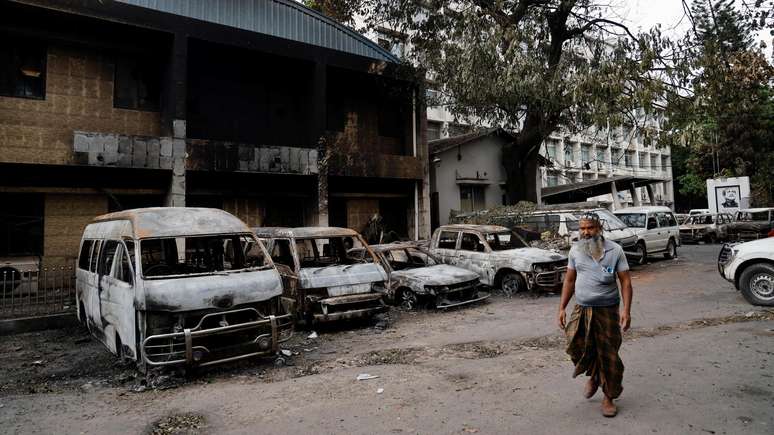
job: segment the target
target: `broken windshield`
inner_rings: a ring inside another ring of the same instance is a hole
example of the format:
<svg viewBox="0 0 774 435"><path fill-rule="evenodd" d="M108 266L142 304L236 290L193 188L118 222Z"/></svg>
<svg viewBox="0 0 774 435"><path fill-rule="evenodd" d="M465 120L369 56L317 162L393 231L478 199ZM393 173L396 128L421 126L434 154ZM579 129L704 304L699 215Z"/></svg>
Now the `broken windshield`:
<svg viewBox="0 0 774 435"><path fill-rule="evenodd" d="M504 232L490 233L485 234L485 238L492 250L495 251L507 250L528 247L528 243L516 233L503 231Z"/></svg>
<svg viewBox="0 0 774 435"><path fill-rule="evenodd" d="M389 263L393 270L400 270L424 267L440 264L440 262L429 252L421 248L407 247L409 248L397 248L384 251L382 254Z"/></svg>
<svg viewBox="0 0 774 435"><path fill-rule="evenodd" d="M271 263L267 262L263 246L251 236L245 235L215 235L211 236L181 237L152 239L145 239L140 241L140 247L142 270L144 278L167 277L228 272L271 267Z"/></svg>
<svg viewBox="0 0 774 435"><path fill-rule="evenodd" d="M352 249L363 248L364 245L359 238L350 236L331 237L296 239L296 250L301 268L314 267L325 267L339 265L346 265L373 261L369 254L364 255L362 260L360 260L347 256L347 252Z"/></svg>

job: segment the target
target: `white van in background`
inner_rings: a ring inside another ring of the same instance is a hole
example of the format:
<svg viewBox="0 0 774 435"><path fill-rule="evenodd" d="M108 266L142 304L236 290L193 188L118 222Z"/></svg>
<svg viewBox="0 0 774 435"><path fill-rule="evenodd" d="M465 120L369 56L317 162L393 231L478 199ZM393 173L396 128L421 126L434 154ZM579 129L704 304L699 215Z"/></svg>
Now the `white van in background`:
<svg viewBox="0 0 774 435"><path fill-rule="evenodd" d="M657 253L663 253L666 258L673 258L677 256L677 247L680 243L679 226L670 208L662 206L643 206L626 208L615 211L615 215L636 234L637 238L635 253L639 264L646 264L648 256Z"/></svg>

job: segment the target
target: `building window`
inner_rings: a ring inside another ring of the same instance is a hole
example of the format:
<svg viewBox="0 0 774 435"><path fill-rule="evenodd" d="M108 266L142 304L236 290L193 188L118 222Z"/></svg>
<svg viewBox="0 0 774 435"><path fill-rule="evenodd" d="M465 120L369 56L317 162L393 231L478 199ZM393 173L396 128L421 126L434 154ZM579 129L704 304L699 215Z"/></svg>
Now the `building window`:
<svg viewBox="0 0 774 435"><path fill-rule="evenodd" d="M590 157L591 153L591 147L588 145L582 145L581 150L581 158L583 163L589 163L591 159Z"/></svg>
<svg viewBox="0 0 774 435"><path fill-rule="evenodd" d="M399 38L395 36L389 35L383 32L377 32L377 43L383 48L388 51L395 56L399 58L403 58L405 54L405 45L404 38Z"/></svg>
<svg viewBox="0 0 774 435"><path fill-rule="evenodd" d="M611 163L613 167L620 167L621 165L622 154L622 150L617 148L613 148L611 151L611 158L612 162Z"/></svg>
<svg viewBox="0 0 774 435"><path fill-rule="evenodd" d="M596 158L597 166L598 170L605 170L605 162L606 162L605 158L605 154L604 150L598 150L596 154Z"/></svg>
<svg viewBox="0 0 774 435"><path fill-rule="evenodd" d="M39 99L45 99L46 55L46 46L41 42L25 40L14 37L4 37L4 41L0 46L0 95L12 97Z"/></svg>
<svg viewBox="0 0 774 435"><path fill-rule="evenodd" d="M0 201L4 204L13 206L6 207L0 214L0 257L28 256L33 255L39 256L43 255L43 243L44 227L43 223L44 211L44 196L37 194L24 194L10 193L8 194L0 194Z"/></svg>
<svg viewBox="0 0 774 435"><path fill-rule="evenodd" d="M441 138L442 123L434 121L427 121L427 140L429 141L436 140Z"/></svg>
<svg viewBox="0 0 774 435"><path fill-rule="evenodd" d="M657 170L658 168L658 156L654 155L653 154L650 158L650 164L651 170Z"/></svg>
<svg viewBox="0 0 774 435"><path fill-rule="evenodd" d="M485 209L485 186L477 185L460 185L460 206L462 212L467 212Z"/></svg>
<svg viewBox="0 0 774 435"><path fill-rule="evenodd" d="M669 158L669 156L662 156L661 159L661 168L663 171L667 171L667 169L670 165Z"/></svg>
<svg viewBox="0 0 774 435"><path fill-rule="evenodd" d="M557 152L557 145L555 141L550 140L545 143L546 151L546 157L550 159L556 160Z"/></svg>
<svg viewBox="0 0 774 435"><path fill-rule="evenodd" d="M557 186L559 184L558 181L558 174L553 172L549 172L547 175L547 187Z"/></svg>
<svg viewBox="0 0 774 435"><path fill-rule="evenodd" d="M643 153L640 153L639 156L639 163L641 168L647 168L649 162L647 154Z"/></svg>
<svg viewBox="0 0 774 435"><path fill-rule="evenodd" d="M115 66L114 89L114 107L119 108L139 110L156 111L160 109L161 79L161 73L158 62L147 60L143 61L138 59L122 58L116 60Z"/></svg>
<svg viewBox="0 0 774 435"><path fill-rule="evenodd" d="M633 159L634 155L633 152L626 151L624 155L624 162L626 167L629 168L633 167Z"/></svg>
<svg viewBox="0 0 774 435"><path fill-rule="evenodd" d="M564 149L564 159L566 165L574 160L573 151L573 145L571 144L565 144Z"/></svg>

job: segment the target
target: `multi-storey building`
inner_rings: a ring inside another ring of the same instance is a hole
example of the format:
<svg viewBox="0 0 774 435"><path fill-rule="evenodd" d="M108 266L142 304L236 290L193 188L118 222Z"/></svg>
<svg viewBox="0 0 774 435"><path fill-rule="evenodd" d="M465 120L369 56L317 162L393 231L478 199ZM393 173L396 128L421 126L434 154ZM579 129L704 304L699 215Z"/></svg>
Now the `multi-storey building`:
<svg viewBox="0 0 774 435"><path fill-rule="evenodd" d="M291 0L245 0L241 2L117 0L21 0L0 2L0 197L0 257L24 254L42 257L44 263L57 263L77 255L82 228L97 214L143 206L208 206L229 210L253 226L338 225L361 230L370 217L380 213L386 226L406 238L429 236L428 169L422 84L406 77L394 56L365 37Z"/></svg>

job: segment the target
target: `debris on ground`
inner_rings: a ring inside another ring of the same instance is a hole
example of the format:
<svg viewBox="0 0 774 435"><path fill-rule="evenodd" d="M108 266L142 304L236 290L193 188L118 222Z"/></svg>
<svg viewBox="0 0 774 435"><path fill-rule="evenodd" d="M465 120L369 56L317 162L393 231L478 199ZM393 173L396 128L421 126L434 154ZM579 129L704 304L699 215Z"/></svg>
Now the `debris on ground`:
<svg viewBox="0 0 774 435"><path fill-rule="evenodd" d="M43 360L36 360L31 363L31 365L35 366L39 366L44 364L45 361Z"/></svg>
<svg viewBox="0 0 774 435"><path fill-rule="evenodd" d="M288 357L292 356L293 352L289 350L285 349L281 349L280 352L283 355L287 357Z"/></svg>
<svg viewBox="0 0 774 435"><path fill-rule="evenodd" d="M384 388L378 388L376 391L377 394L382 394L384 392Z"/></svg>
<svg viewBox="0 0 774 435"><path fill-rule="evenodd" d="M153 435L189 434L202 433L206 420L204 416L191 413L186 414L172 415L164 418L154 423L150 432Z"/></svg>
<svg viewBox="0 0 774 435"><path fill-rule="evenodd" d="M358 381L374 379L380 377L377 375L373 375L365 373L361 373L363 374L359 374L356 378Z"/></svg>
<svg viewBox="0 0 774 435"><path fill-rule="evenodd" d="M317 335L316 331L312 331L307 337L309 339L314 339L318 338L318 333Z"/></svg>

